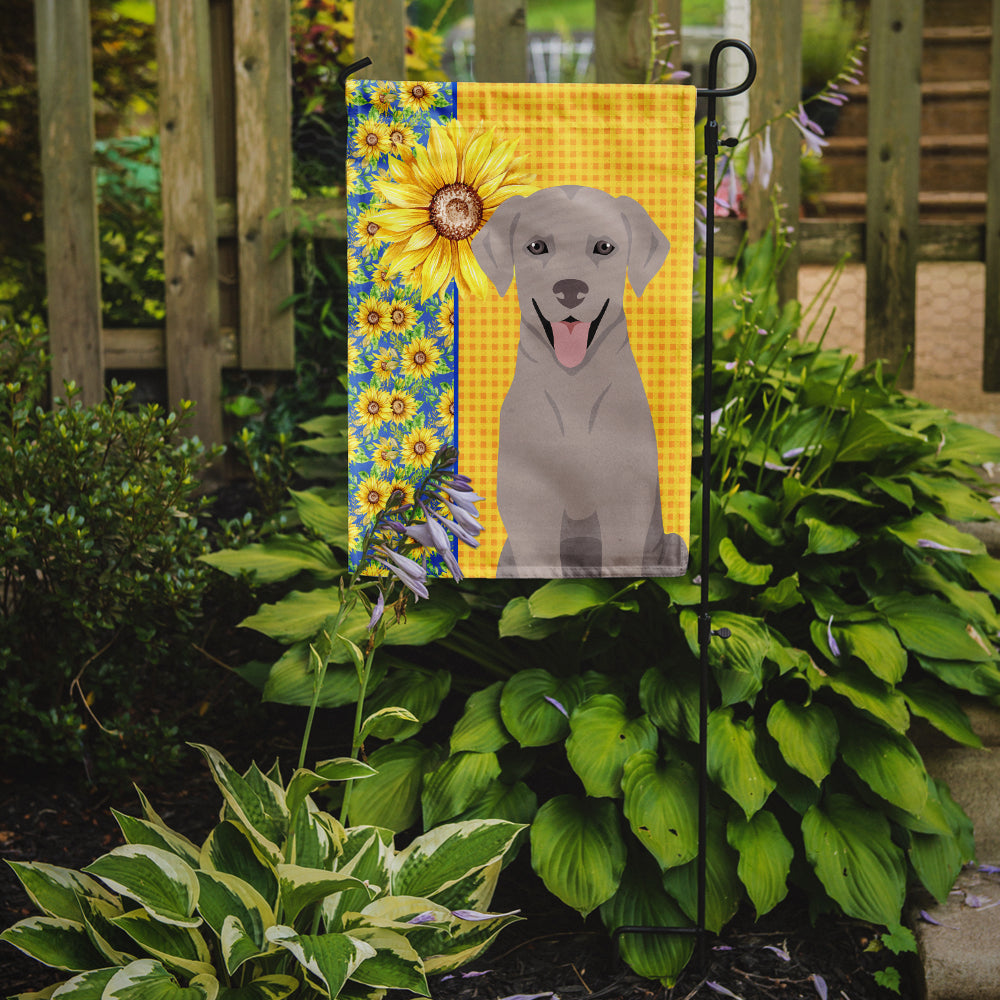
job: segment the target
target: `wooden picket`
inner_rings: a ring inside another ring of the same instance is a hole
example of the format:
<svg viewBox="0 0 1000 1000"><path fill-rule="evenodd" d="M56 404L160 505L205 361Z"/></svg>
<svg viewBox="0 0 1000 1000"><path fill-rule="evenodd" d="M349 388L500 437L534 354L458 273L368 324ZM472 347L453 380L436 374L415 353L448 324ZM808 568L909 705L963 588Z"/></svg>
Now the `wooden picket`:
<svg viewBox="0 0 1000 1000"><path fill-rule="evenodd" d="M314 199L285 212L291 203L289 0L157 0L167 319L165 329L101 330L87 0L35 0L53 381L57 393L64 378L77 381L87 402L100 398L107 369L167 369L169 403L188 397L198 402L196 432L207 441L222 440L221 373L227 367L271 371L293 367L293 315L284 305L292 290L289 219L305 216L313 236L343 240L347 235L344 199ZM987 262L984 389L1000 392L1000 153L1000 0L993 1L987 224L918 220L921 4L906 0L871 0L867 217L865 221L785 218L797 237L796 255L780 279L783 295L794 295L798 263L834 262L848 252L867 267L867 357L885 357L894 367L910 352L903 378L912 378L917 260L972 260ZM752 33L760 70L750 98L751 129L798 100L802 0L753 0ZM595 67L598 82L630 82L646 78L652 19L668 20L679 32L681 0L595 0ZM477 79L500 82L526 79L525 0L474 0ZM375 79L404 76L406 0L356 0L354 51L375 61L362 75ZM772 130L777 165L769 190L748 192L746 222L723 219L716 245L721 254L732 253L744 230L757 235L772 220L771 197L797 206L799 133L784 119Z"/></svg>

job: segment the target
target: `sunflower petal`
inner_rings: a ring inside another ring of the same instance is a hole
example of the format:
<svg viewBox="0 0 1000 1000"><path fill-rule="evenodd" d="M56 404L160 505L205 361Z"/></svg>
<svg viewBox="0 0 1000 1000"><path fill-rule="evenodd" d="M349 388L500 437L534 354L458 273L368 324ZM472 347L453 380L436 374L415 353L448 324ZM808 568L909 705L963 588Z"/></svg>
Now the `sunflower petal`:
<svg viewBox="0 0 1000 1000"><path fill-rule="evenodd" d="M454 140L448 133L447 129L440 126L432 126L428 136L428 152L427 163L432 165L441 182L442 187L456 182L458 174L458 165L457 152Z"/></svg>
<svg viewBox="0 0 1000 1000"><path fill-rule="evenodd" d="M425 258L421 268L421 296L423 300L438 292L447 282L451 278L452 262L451 241L442 238L436 241Z"/></svg>
<svg viewBox="0 0 1000 1000"><path fill-rule="evenodd" d="M456 243L459 262L456 275L461 277L466 287L463 291L476 297L483 298L489 294L489 280L479 266L473 254L468 239Z"/></svg>

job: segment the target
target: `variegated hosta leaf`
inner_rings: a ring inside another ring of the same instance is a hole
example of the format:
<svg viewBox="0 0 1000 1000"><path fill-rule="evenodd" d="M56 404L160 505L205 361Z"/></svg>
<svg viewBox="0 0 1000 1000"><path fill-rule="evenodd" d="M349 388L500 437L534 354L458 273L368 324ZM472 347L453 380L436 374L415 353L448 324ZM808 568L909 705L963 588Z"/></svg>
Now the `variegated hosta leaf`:
<svg viewBox="0 0 1000 1000"><path fill-rule="evenodd" d="M221 940L227 920L237 920L242 937L249 938L256 954L266 950L264 931L276 922L273 910L264 898L248 883L226 873L198 871L200 894L198 908L207 923ZM226 949L227 971L232 975L238 966L250 956L245 954L246 948L241 944L239 961L231 965L229 960L233 949ZM234 932L231 928L229 937L233 940Z"/></svg>
<svg viewBox="0 0 1000 1000"><path fill-rule="evenodd" d="M802 827L806 856L826 890L848 916L883 925L892 925L899 922L905 891L905 866L901 849L892 842L889 823L881 813L865 806L847 794L831 794L821 803L810 808L803 819Z"/></svg>
<svg viewBox="0 0 1000 1000"><path fill-rule="evenodd" d="M365 942L342 933L332 933L320 935L298 935L291 926L276 925L266 932L269 941L289 951L312 980L320 984L332 998L337 996L347 980L364 961L375 956L375 949Z"/></svg>
<svg viewBox="0 0 1000 1000"><path fill-rule="evenodd" d="M726 841L725 822L721 814L713 810L709 815L707 828L705 926L714 933L719 933L724 925L732 918L744 896L744 890L737 874L737 857ZM678 903L687 916L693 921L697 919L698 899L697 859L682 866L670 869L662 874L663 887Z"/></svg>
<svg viewBox="0 0 1000 1000"><path fill-rule="evenodd" d="M300 986L300 980L288 975L274 974L260 977L247 984L237 987L222 987L217 1000L284 1000L292 995Z"/></svg>
<svg viewBox="0 0 1000 1000"><path fill-rule="evenodd" d="M117 900L97 880L75 870L38 862L8 861L9 865L36 907L46 915L79 921L83 916L79 900L81 896L89 896L113 903Z"/></svg>
<svg viewBox="0 0 1000 1000"><path fill-rule="evenodd" d="M213 972L210 952L202 935L194 929L160 922L152 917L144 910L138 909L114 918L111 922L123 931L148 953L159 959L169 967L181 970L188 975L209 974Z"/></svg>
<svg viewBox="0 0 1000 1000"><path fill-rule="evenodd" d="M246 777L239 775L217 751L205 745L193 744L206 757L216 783L228 807L239 821L245 826L268 859L276 864L280 857L279 845L286 835L289 817L283 789L258 771L251 770Z"/></svg>
<svg viewBox="0 0 1000 1000"><path fill-rule="evenodd" d="M904 811L917 815L921 813L927 800L928 790L927 774L920 755L907 737L856 718L851 725L850 738L843 741L841 753L845 762L874 792Z"/></svg>
<svg viewBox="0 0 1000 1000"><path fill-rule="evenodd" d="M522 919L516 912L502 914L480 915L474 920L464 919L460 916L455 916L449 933L441 932L439 941L430 954L424 956L424 969L427 974L440 974L452 971L468 964L480 956L490 945L503 928ZM454 915L468 911L452 911Z"/></svg>
<svg viewBox="0 0 1000 1000"><path fill-rule="evenodd" d="M522 826L501 820L482 820L447 824L419 836L394 858L391 885L393 894L413 895L432 898L465 877L499 861L510 848Z"/></svg>
<svg viewBox="0 0 1000 1000"><path fill-rule="evenodd" d="M282 909L285 918L293 922L305 907L324 899L329 896L347 889L360 889L369 893L369 899L374 895L374 891L369 889L359 878L336 871L325 871L293 865L279 864L277 868L279 879Z"/></svg>
<svg viewBox="0 0 1000 1000"><path fill-rule="evenodd" d="M93 944L105 957L105 964L123 966L140 957L139 950L133 940L112 923L115 918L122 915L124 911L120 902L110 903L105 900L88 896L80 898L84 921Z"/></svg>
<svg viewBox="0 0 1000 1000"><path fill-rule="evenodd" d="M839 737L839 731L833 712L826 706L815 701L806 706L777 699L767 716L767 730L778 744L783 758L792 767L809 778L818 786L830 772L835 758Z"/></svg>
<svg viewBox="0 0 1000 1000"><path fill-rule="evenodd" d="M191 980L187 987L180 986L174 976L158 962L150 959L141 959L116 972L105 988L102 1000L216 1000L219 993L219 984L213 975L200 975Z"/></svg>
<svg viewBox="0 0 1000 1000"><path fill-rule="evenodd" d="M465 908L483 911L489 910L506 856L488 865L473 872L434 895L434 900L452 911Z"/></svg>
<svg viewBox="0 0 1000 1000"><path fill-rule="evenodd" d="M564 738L569 730L568 717L585 695L582 680L578 677L561 679L541 668L519 671L505 683L500 699L501 718L506 729L523 747L548 745Z"/></svg>
<svg viewBox="0 0 1000 1000"><path fill-rule="evenodd" d="M582 782L589 796L620 798L623 767L627 759L638 751L655 749L658 741L658 731L648 715L631 720L626 714L624 701L616 695L592 695L572 712L570 723L571 734L566 742L566 752L569 763Z"/></svg>
<svg viewBox="0 0 1000 1000"><path fill-rule="evenodd" d="M635 754L625 762L622 784L624 795L624 813L636 837L657 861L662 870L686 863L696 856L698 848L697 782L690 765L677 760L661 761L653 750L647 750Z"/></svg>
<svg viewBox="0 0 1000 1000"><path fill-rule="evenodd" d="M750 819L736 817L729 822L727 830L728 843L740 853L737 872L759 917L768 912L788 894L787 879L794 854L794 849L783 833L775 816L769 811L761 810Z"/></svg>
<svg viewBox="0 0 1000 1000"><path fill-rule="evenodd" d="M198 847L187 838L166 827L147 820L135 818L111 809L127 843L142 844L159 848L174 854L193 867L197 866L200 852Z"/></svg>
<svg viewBox="0 0 1000 1000"><path fill-rule="evenodd" d="M403 935L385 928L366 926L354 928L350 933L352 938L366 942L375 950L375 955L363 961L351 975L351 979L368 986L390 989L403 989L425 997L430 995L421 957Z"/></svg>
<svg viewBox="0 0 1000 1000"><path fill-rule="evenodd" d="M471 695L466 702L464 713L455 725L451 736L450 749L452 754L462 751L495 752L510 742L511 738L503 724L500 708L500 696L504 685L502 681L498 681Z"/></svg>
<svg viewBox="0 0 1000 1000"><path fill-rule="evenodd" d="M630 859L616 893L600 907L600 915L605 926L610 933L621 927L688 927L692 924L675 901L664 891L654 862L638 856ZM619 937L620 955L637 974L658 981L671 987L692 956L695 936L688 934L626 934Z"/></svg>
<svg viewBox="0 0 1000 1000"><path fill-rule="evenodd" d="M562 795L550 799L542 805L532 825L530 835L533 867L553 894L585 916L614 894L619 885L626 861L626 847L621 835L617 806L609 800Z"/></svg>
<svg viewBox="0 0 1000 1000"><path fill-rule="evenodd" d="M313 770L303 768L296 770L289 783L285 795L286 806L289 813L294 815L307 797L320 788L333 781L351 780L371 777L377 773L373 767L353 758L336 758L319 763Z"/></svg>
<svg viewBox="0 0 1000 1000"><path fill-rule="evenodd" d="M347 831L337 869L341 874L350 875L360 880L367 888L347 889L324 899L322 903L324 925L327 930L343 930L342 920L344 913L361 911L371 901L371 892L386 892L389 884L392 850L391 832L372 827L353 827Z"/></svg>
<svg viewBox="0 0 1000 1000"><path fill-rule="evenodd" d="M82 923L64 918L35 916L20 921L0 933L0 940L9 943L38 961L53 968L76 972L105 966L106 961L95 949Z"/></svg>
<svg viewBox="0 0 1000 1000"><path fill-rule="evenodd" d="M121 967L109 967L89 971L73 977L60 985L53 991L51 987L43 993L19 994L19 998L36 997L34 998L50 997L60 1000L99 1000L103 997L105 988Z"/></svg>
<svg viewBox="0 0 1000 1000"><path fill-rule="evenodd" d="M450 756L434 771L426 775L421 798L424 826L430 828L444 821L453 819L481 796L487 787L500 775L501 770L495 752L461 752Z"/></svg>
<svg viewBox="0 0 1000 1000"><path fill-rule="evenodd" d="M760 766L756 754L756 735L753 718L738 722L733 717L733 707L714 709L708 719L707 767L710 778L739 804L748 818L761 808L777 784Z"/></svg>
<svg viewBox="0 0 1000 1000"><path fill-rule="evenodd" d="M83 870L100 878L111 890L136 901L152 916L163 923L186 927L197 927L202 920L195 913L199 891L198 880L192 867L172 852L143 844L128 844L114 849L88 866Z"/></svg>
<svg viewBox="0 0 1000 1000"><path fill-rule="evenodd" d="M437 765L439 758L434 750L423 746L416 741L410 740L381 747L369 756L369 762L378 772L374 777L353 787L350 802L350 825L379 826L399 833L413 825L420 816L420 795L425 772Z"/></svg>
<svg viewBox="0 0 1000 1000"><path fill-rule="evenodd" d="M345 834L342 826L334 817L317 809L311 799L307 799L303 807L298 809L293 818L289 840L285 847L286 861L309 868L330 869L336 867L336 860L341 850Z"/></svg>
<svg viewBox="0 0 1000 1000"><path fill-rule="evenodd" d="M251 885L273 908L277 905L278 893L277 875L272 864L265 856L242 824L231 821L224 821L216 826L202 846L199 867L205 871L217 871L234 876Z"/></svg>

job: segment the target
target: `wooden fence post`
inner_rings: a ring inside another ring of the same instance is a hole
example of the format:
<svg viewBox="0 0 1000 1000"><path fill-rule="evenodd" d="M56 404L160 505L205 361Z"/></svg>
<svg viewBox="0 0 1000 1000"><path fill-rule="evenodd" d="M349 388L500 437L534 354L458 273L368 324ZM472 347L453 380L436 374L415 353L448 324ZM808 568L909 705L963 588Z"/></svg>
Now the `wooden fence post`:
<svg viewBox="0 0 1000 1000"><path fill-rule="evenodd" d="M865 361L882 358L900 370L900 388L912 388L915 368L916 268L918 247L922 29L924 0L872 0L870 12L869 96L866 233L866 310Z"/></svg>
<svg viewBox="0 0 1000 1000"><path fill-rule="evenodd" d="M218 262L209 19L208 0L158 0L156 25L159 83L162 192L164 224L164 265L166 281L166 350L168 397L171 405L185 398L198 402L191 430L205 442L220 443L223 437L220 384Z"/></svg>
<svg viewBox="0 0 1000 1000"><path fill-rule="evenodd" d="M527 77L527 45L524 0L474 0L475 50L474 74L477 82L524 82Z"/></svg>
<svg viewBox="0 0 1000 1000"><path fill-rule="evenodd" d="M1000 391L1000 0L993 0L992 11L991 73L990 90L986 230L985 250L986 268L985 316L983 366L983 390L990 392Z"/></svg>
<svg viewBox="0 0 1000 1000"><path fill-rule="evenodd" d="M754 132L771 119L798 105L801 99L801 64L802 6L799 0L761 0L751 6L751 38L760 72L753 87L749 90L750 132ZM781 118L772 124L771 137L774 159L774 168L767 188L762 188L757 178L747 194L748 235L752 241L762 237L774 219L773 201L778 201L780 225L794 229L791 247L776 280L780 301L795 299L798 293L798 271L800 263L799 229L801 133L791 121ZM734 132L739 123L731 123L729 131Z"/></svg>
<svg viewBox="0 0 1000 1000"><path fill-rule="evenodd" d="M355 0L355 58L360 59L366 56L372 60L372 64L354 75L361 78L384 80L406 80L405 57L405 39L406 17L405 0Z"/></svg>
<svg viewBox="0 0 1000 1000"><path fill-rule="evenodd" d="M50 352L52 356L51 384L53 395L63 395L63 382L74 380L81 389L80 400L88 406L102 401L104 391L96 182L94 160L93 86L89 0L35 0L42 167L44 184L44 220Z"/></svg>
<svg viewBox="0 0 1000 1000"><path fill-rule="evenodd" d="M594 59L597 83L645 83L648 74L652 39L650 20L658 0L595 0Z"/></svg>
<svg viewBox="0 0 1000 1000"><path fill-rule="evenodd" d="M290 7L286 0L240 0L233 7L234 61L236 90L237 215L240 301L239 322L240 365L246 369L294 369L294 316L291 308L281 306L294 291L289 216L292 165L291 138ZM286 246L275 257L275 248L283 241Z"/></svg>

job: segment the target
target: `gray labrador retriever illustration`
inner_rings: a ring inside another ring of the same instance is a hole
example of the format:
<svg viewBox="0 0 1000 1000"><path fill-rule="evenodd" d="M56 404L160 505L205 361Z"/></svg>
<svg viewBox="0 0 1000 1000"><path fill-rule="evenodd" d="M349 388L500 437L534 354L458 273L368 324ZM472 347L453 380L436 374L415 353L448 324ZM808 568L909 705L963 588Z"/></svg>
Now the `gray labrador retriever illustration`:
<svg viewBox="0 0 1000 1000"><path fill-rule="evenodd" d="M644 388L628 339L623 299L626 277L638 297L668 257L669 242L637 200L587 187L565 185L506 200L471 241L476 260L502 297L515 278L521 319L515 372L500 412L496 502L508 537L498 561L497 577L676 576L686 571L687 549L681 536L663 531L655 430Z"/></svg>

